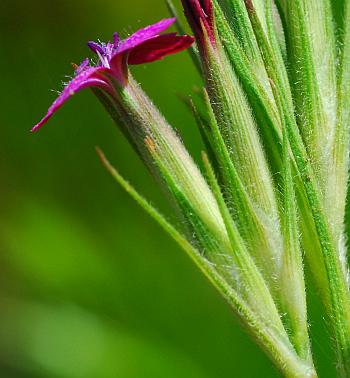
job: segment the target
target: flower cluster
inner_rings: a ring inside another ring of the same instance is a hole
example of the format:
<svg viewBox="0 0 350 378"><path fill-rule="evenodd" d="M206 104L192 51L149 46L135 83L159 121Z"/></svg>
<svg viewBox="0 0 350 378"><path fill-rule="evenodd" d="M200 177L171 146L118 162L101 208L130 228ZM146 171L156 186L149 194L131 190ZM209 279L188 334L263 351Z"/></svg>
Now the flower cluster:
<svg viewBox="0 0 350 378"><path fill-rule="evenodd" d="M86 59L75 69L75 75L49 109L46 115L32 130L37 130L74 94L84 88L90 87L154 174L165 184L179 215L181 231L172 225L119 175L100 152L101 159L115 178L184 249L229 302L245 327L286 377L315 378L317 374L313 362L309 333L303 255L304 250L323 302L333 340L340 377L350 377L350 301L345 224L344 220L349 179L350 153L350 1L338 2L347 20L337 27L328 1L295 0L291 1L273 0L182 0L184 12L196 38L197 49L193 49L205 85L197 107L193 100L189 102L208 152L202 155L206 177L201 172L176 133L133 78L127 66L152 62L190 47L194 41L193 37L174 33L160 34L175 22L175 18L166 19L142 29L122 41L116 32L111 43L88 42L88 46L98 57L96 65ZM177 13L169 0L169 10Z"/></svg>

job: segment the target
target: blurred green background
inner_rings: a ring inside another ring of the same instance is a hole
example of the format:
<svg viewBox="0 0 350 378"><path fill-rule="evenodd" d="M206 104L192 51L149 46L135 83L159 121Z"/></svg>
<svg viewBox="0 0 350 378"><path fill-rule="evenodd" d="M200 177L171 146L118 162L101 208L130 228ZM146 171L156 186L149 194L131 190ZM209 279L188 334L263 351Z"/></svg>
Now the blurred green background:
<svg viewBox="0 0 350 378"><path fill-rule="evenodd" d="M89 91L78 94L37 134L30 134L29 130L42 116L55 97L53 90L60 90L66 74L72 75L71 62L79 63L88 53L85 41L93 39L108 40L115 30L124 36L140 27L168 16L163 0L31 0L0 0L1 89L0 94L0 170L1 174L0 251L0 377L173 378L278 377L271 364L240 328L230 309L181 251L112 180L99 163L94 150L98 144L118 169L143 193L166 212L171 213L161 193L118 130ZM134 68L134 74L174 126L180 131L186 144L196 158L202 148L194 123L177 95L189 94L200 81L186 52L162 61ZM327 377L333 376L333 370L325 370L332 360L320 336L315 348L319 355L318 362Z"/></svg>

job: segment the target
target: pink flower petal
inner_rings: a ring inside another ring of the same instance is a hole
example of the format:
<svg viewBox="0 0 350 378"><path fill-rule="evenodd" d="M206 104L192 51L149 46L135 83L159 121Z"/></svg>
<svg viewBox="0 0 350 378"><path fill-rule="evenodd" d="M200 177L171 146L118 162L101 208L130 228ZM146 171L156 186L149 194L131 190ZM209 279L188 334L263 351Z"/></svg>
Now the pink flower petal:
<svg viewBox="0 0 350 378"><path fill-rule="evenodd" d="M128 65L127 63L128 53L126 52L123 53L114 55L110 62L110 73L111 71L113 77L119 85L123 86L127 86L126 85L128 81Z"/></svg>
<svg viewBox="0 0 350 378"><path fill-rule="evenodd" d="M194 42L194 38L190 36L176 36L176 33L172 33L170 34L160 35L146 41L130 50L129 54L128 63L133 65L146 63L155 61L163 58L168 55L176 53L188 48Z"/></svg>
<svg viewBox="0 0 350 378"><path fill-rule="evenodd" d="M133 34L128 38L120 42L117 53L119 54L133 48L158 35L162 32L169 28L176 20L176 18L167 18L169 19L164 19L152 25L150 25L144 28L139 30Z"/></svg>
<svg viewBox="0 0 350 378"><path fill-rule="evenodd" d="M59 96L54 102L49 109L47 113L43 119L33 127L31 131L33 132L37 130L46 123L57 110L72 96L77 92L84 88L91 87L99 87L108 90L108 85L106 81L99 74L103 73L106 69L99 67L88 67L85 60L82 65L77 69L77 74L65 87L62 92Z"/></svg>

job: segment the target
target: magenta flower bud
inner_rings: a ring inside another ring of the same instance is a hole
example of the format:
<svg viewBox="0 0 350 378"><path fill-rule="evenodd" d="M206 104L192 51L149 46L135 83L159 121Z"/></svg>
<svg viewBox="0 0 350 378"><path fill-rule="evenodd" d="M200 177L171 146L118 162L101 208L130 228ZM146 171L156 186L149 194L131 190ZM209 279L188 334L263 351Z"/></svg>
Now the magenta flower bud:
<svg viewBox="0 0 350 378"><path fill-rule="evenodd" d="M184 8L185 14L192 29L195 34L198 43L200 47L204 45L207 36L213 45L215 44L214 21L213 8L212 0L181 0Z"/></svg>
<svg viewBox="0 0 350 378"><path fill-rule="evenodd" d="M128 65L135 65L152 62L164 58L165 56L179 52L189 47L194 41L193 37L185 35L177 37L176 33L160 34L175 22L175 18L164 19L155 24L151 25L139 30L125 40L121 40L116 32L113 37L113 42L104 43L88 42L88 46L99 58L97 65L90 65L89 59L85 59L81 65L75 68L75 76L65 87L60 95L48 110L46 116L37 124L33 127L32 131L36 131L74 94L84 88L91 87L97 88L113 98L117 97L115 85L126 87L128 80Z"/></svg>

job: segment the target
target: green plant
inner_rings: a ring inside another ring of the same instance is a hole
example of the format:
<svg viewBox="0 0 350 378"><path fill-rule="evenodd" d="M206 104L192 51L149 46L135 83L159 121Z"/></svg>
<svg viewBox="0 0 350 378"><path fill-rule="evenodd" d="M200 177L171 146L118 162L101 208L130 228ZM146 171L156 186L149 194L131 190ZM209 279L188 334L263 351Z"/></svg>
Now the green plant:
<svg viewBox="0 0 350 378"><path fill-rule="evenodd" d="M347 248L344 224L349 162L350 84L350 0L306 0L182 0L185 13L196 38L196 47L190 48L193 60L203 78L204 88L197 101L187 100L200 129L206 148L203 158L205 176L201 173L178 137L128 71L128 65L150 62L189 47L193 41L190 36L160 35L175 19L165 20L138 32L122 42L116 34L113 43L103 44L90 43L89 47L98 54L100 60L95 68L86 61L76 69L76 75L49 110L48 114L34 129L40 127L69 97L82 88L90 87L144 160L150 170L166 187L177 211L180 226L176 227L170 223L123 179L98 149L99 156L112 175L130 194L183 248L232 306L243 325L286 377L316 377L309 338L303 262L303 251L319 290L337 358L339 377L350 377L350 299L348 281ZM175 6L168 0L169 10L176 16ZM183 33L183 27L178 23L179 32Z"/></svg>

